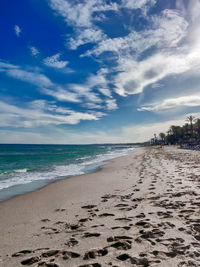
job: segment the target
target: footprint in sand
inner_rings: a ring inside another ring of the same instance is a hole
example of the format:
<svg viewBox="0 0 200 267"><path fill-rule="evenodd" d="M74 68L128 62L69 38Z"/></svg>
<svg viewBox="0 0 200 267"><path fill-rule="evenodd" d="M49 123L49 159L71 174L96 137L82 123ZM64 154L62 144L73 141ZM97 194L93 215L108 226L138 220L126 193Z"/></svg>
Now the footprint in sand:
<svg viewBox="0 0 200 267"><path fill-rule="evenodd" d="M64 244L70 247L72 247L78 244L79 242L74 238L70 238L69 241L68 241Z"/></svg>
<svg viewBox="0 0 200 267"><path fill-rule="evenodd" d="M41 222L50 222L50 220L46 218L44 219L42 219Z"/></svg>
<svg viewBox="0 0 200 267"><path fill-rule="evenodd" d="M23 256L25 255L33 252L32 250L22 250L20 251L13 254L12 253L12 257L16 257Z"/></svg>
<svg viewBox="0 0 200 267"><path fill-rule="evenodd" d="M115 236L113 237L109 237L107 238L107 242L112 242L122 240L132 240L133 238L129 236Z"/></svg>
<svg viewBox="0 0 200 267"><path fill-rule="evenodd" d="M121 218L117 218L114 220L122 221L126 221L124 222L129 221L133 221L129 218L123 217Z"/></svg>
<svg viewBox="0 0 200 267"><path fill-rule="evenodd" d="M79 254L75 252L69 251L64 251L63 250L62 255L63 260L67 260L71 258L76 258L80 257L80 254Z"/></svg>
<svg viewBox="0 0 200 267"><path fill-rule="evenodd" d="M110 213L102 213L104 214L100 214L99 217L105 217L112 216L116 216L114 214Z"/></svg>
<svg viewBox="0 0 200 267"><path fill-rule="evenodd" d="M36 263L40 261L40 258L38 257L33 257L26 259L22 261L21 262L22 265L30 265Z"/></svg>
<svg viewBox="0 0 200 267"><path fill-rule="evenodd" d="M128 254L122 254L118 256L117 259L121 261L125 261L129 260L130 263L136 265L136 266L140 265L138 266L142 266L146 267L151 265L150 264L149 260L145 258L141 258L140 260L140 258L132 257Z"/></svg>
<svg viewBox="0 0 200 267"><path fill-rule="evenodd" d="M91 250L85 253L85 254L83 258L84 260L95 259L95 258L100 256L104 256L108 254L108 250L106 249L94 249L92 250Z"/></svg>
<svg viewBox="0 0 200 267"><path fill-rule="evenodd" d="M86 232L85 234L84 232L83 238L97 237L98 237L102 234L98 233L92 233Z"/></svg>
<svg viewBox="0 0 200 267"><path fill-rule="evenodd" d="M131 249L132 246L131 245L132 241L128 240L124 241L118 241L114 243L107 247L105 248L111 247L115 248L119 250L126 250Z"/></svg>
<svg viewBox="0 0 200 267"><path fill-rule="evenodd" d="M92 209L98 206L96 205L84 205L86 206L82 206L81 208L86 209Z"/></svg>
<svg viewBox="0 0 200 267"><path fill-rule="evenodd" d="M91 228L103 227L104 225L105 224L102 224L98 225L92 225Z"/></svg>

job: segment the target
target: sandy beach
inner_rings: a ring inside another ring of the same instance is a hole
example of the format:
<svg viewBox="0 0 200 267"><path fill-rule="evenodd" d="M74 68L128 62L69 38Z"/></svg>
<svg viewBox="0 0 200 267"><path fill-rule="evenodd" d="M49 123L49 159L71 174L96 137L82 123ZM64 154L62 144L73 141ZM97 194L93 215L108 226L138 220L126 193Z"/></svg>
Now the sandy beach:
<svg viewBox="0 0 200 267"><path fill-rule="evenodd" d="M75 267L106 266L176 266L180 267L193 266L200 266L200 186L199 182L200 172L200 153L197 151L181 150L174 147L166 147L162 148L141 148L130 155L115 159L109 164L105 165L97 172L85 175L78 176L55 182L41 189L0 203L0 266L6 267L27 266Z"/></svg>

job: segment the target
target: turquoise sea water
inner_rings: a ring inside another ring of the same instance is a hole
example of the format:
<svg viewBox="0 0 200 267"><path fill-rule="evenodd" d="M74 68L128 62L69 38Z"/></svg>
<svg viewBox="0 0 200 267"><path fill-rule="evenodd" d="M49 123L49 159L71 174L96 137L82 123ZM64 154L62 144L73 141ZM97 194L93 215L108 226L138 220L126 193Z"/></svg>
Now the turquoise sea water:
<svg viewBox="0 0 200 267"><path fill-rule="evenodd" d="M35 190L53 181L67 177L87 173L93 171L110 159L131 153L135 148L130 145L8 145L2 144L0 147L0 201L10 198L16 195Z"/></svg>

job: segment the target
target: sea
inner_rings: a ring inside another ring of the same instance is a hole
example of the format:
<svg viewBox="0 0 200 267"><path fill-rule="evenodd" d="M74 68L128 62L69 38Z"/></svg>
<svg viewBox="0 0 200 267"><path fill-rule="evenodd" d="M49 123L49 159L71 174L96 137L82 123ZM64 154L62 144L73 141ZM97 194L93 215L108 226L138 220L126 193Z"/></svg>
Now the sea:
<svg viewBox="0 0 200 267"><path fill-rule="evenodd" d="M39 189L52 182L69 177L88 173L96 171L101 166L109 163L109 160L118 157L130 154L137 148L132 145L117 144L107 145L38 145L6 144L0 144L0 201L6 200L15 196Z"/></svg>

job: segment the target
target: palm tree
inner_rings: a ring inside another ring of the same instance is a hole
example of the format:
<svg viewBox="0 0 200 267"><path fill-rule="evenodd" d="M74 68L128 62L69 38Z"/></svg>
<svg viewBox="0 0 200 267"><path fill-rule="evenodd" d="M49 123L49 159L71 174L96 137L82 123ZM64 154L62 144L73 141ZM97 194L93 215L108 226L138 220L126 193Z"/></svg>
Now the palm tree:
<svg viewBox="0 0 200 267"><path fill-rule="evenodd" d="M161 132L159 135L163 143L165 142L166 135L164 134L166 133Z"/></svg>
<svg viewBox="0 0 200 267"><path fill-rule="evenodd" d="M173 143L176 143L177 142L178 134L178 126L173 125L171 126L171 130L173 137Z"/></svg>
<svg viewBox="0 0 200 267"><path fill-rule="evenodd" d="M172 144L176 144L180 142L183 137L183 131L182 127L174 125L172 125L167 133L167 138L168 142Z"/></svg>
<svg viewBox="0 0 200 267"><path fill-rule="evenodd" d="M187 117L186 120L187 121L190 123L191 136L193 136L193 122L195 122L195 120L196 120L194 116L191 115Z"/></svg>

